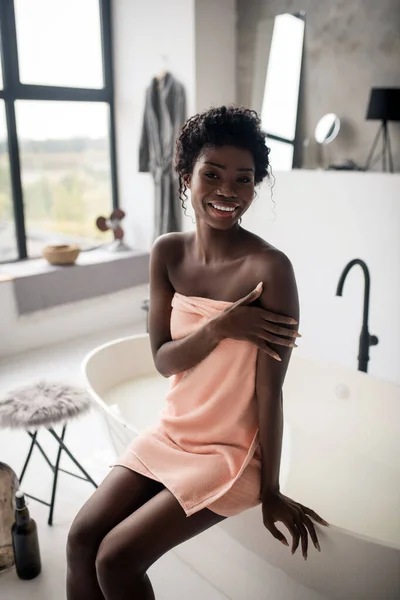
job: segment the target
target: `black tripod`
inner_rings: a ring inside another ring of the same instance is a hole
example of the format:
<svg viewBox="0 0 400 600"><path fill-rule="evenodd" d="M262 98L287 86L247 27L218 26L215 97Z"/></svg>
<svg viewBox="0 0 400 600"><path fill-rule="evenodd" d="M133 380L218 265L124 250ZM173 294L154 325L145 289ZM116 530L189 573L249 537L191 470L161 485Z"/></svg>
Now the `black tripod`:
<svg viewBox="0 0 400 600"><path fill-rule="evenodd" d="M393 160L390 142L388 124L388 120L383 120L379 128L368 156L365 167L366 171L373 167L382 157L382 169L384 172L388 171L393 173ZM383 138L382 143L382 149L381 153L377 156L372 164L371 164L377 144L382 134ZM387 166L389 167L387 170Z"/></svg>

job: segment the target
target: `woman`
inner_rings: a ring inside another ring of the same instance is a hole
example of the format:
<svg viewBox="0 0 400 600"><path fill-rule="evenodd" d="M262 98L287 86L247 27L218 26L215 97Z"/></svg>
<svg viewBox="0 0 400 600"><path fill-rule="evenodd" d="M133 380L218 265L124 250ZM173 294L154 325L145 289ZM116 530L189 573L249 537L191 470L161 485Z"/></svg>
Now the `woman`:
<svg viewBox="0 0 400 600"><path fill-rule="evenodd" d="M283 424L282 386L297 332L299 309L295 279L290 261L282 252L240 226L240 219L253 202L255 187L268 175L268 149L257 115L246 109L220 107L195 116L184 125L177 143L176 162L183 205L189 188L196 221L196 232L166 234L157 239L151 251L149 332L155 366L162 375L171 378L171 390L158 425L137 437L75 519L68 538L67 600L148 600L156 598L146 571L163 553L232 515L262 503L263 524L277 540L289 546L285 536L274 526L277 521L284 523L292 536L292 553L301 545L303 557L307 558L309 535L316 548L320 550L312 518L321 524L328 525L314 511L283 495L278 487Z"/></svg>

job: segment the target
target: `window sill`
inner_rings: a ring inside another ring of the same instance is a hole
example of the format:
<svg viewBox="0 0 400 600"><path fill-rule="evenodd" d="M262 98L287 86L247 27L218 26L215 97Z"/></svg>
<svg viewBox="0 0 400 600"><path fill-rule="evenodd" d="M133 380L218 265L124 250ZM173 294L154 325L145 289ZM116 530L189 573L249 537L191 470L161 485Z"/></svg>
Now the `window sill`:
<svg viewBox="0 0 400 600"><path fill-rule="evenodd" d="M145 251L133 250L126 252L110 252L104 249L95 250L81 253L75 265L69 266L52 266L44 259L35 259L0 265L0 282L12 280L18 312L21 315L56 306L93 298L143 284L148 283L149 279L149 253Z"/></svg>

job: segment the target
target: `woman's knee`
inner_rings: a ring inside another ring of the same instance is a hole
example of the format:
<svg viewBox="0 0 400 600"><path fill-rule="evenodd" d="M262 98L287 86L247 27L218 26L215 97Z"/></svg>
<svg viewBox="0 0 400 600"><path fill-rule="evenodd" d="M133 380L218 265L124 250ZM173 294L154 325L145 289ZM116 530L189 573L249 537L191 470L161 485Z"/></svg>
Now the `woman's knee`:
<svg viewBox="0 0 400 600"><path fill-rule="evenodd" d="M108 583L118 577L119 580L123 580L126 575L130 580L134 577L144 574L146 570L139 559L139 554L134 551L134 540L128 547L120 543L116 540L114 535L109 535L104 538L99 547L96 558L96 569L98 580L103 588L104 585L106 590Z"/></svg>
<svg viewBox="0 0 400 600"><path fill-rule="evenodd" d="M80 513L79 512L70 529L67 540L67 561L69 565L80 562L86 557L95 560L100 541L98 531L96 531L96 524L91 522Z"/></svg>

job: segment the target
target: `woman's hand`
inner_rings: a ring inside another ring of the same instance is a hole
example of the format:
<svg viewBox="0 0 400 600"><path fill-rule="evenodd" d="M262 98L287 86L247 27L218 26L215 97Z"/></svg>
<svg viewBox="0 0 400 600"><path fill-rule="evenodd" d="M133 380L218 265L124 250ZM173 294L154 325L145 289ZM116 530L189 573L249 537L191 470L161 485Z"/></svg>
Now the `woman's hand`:
<svg viewBox="0 0 400 600"><path fill-rule="evenodd" d="M328 523L324 520L311 509L285 496L279 492L269 494L269 495L263 498L262 505L263 521L265 526L276 539L288 546L290 546L285 537L275 526L275 521L280 521L287 527L291 534L293 539L292 546L292 555L296 551L301 537L302 552L304 559L307 560L308 546L308 534L309 534L316 548L321 551L314 525L310 518L311 517L320 524L328 526Z"/></svg>
<svg viewBox="0 0 400 600"><path fill-rule="evenodd" d="M274 324L278 323L292 325L297 324L297 320L271 312L259 307L251 307L247 305L256 300L262 293L262 282L255 289L246 296L239 300L219 314L214 320L214 324L217 335L222 339L227 338L249 341L253 343L261 350L277 360L281 360L278 354L268 346L268 342L293 348L298 346L292 341L279 336L285 336L293 338L302 337L299 333L291 329Z"/></svg>

